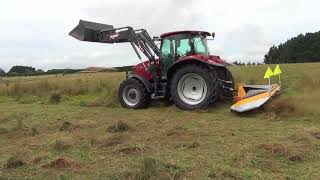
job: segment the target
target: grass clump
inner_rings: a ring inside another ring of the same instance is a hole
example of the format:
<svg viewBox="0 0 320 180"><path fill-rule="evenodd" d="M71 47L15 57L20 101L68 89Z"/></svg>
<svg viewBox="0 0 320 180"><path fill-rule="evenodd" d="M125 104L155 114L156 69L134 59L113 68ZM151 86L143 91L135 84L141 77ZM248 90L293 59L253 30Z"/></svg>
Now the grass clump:
<svg viewBox="0 0 320 180"><path fill-rule="evenodd" d="M25 130L27 127L24 123L22 119L18 119L16 125L14 129L17 130Z"/></svg>
<svg viewBox="0 0 320 180"><path fill-rule="evenodd" d="M217 179L232 179L239 180L244 179L239 171L238 172L235 168L227 167L222 167L218 166L216 167L215 167L211 170L209 172L207 176L208 178Z"/></svg>
<svg viewBox="0 0 320 180"><path fill-rule="evenodd" d="M16 99L17 103L22 104L30 104L38 102L40 99L39 97L32 95L23 95L25 96L20 96Z"/></svg>
<svg viewBox="0 0 320 180"><path fill-rule="evenodd" d="M73 124L72 123L68 121L64 121L61 125L59 129L61 131L65 131L72 130L73 126Z"/></svg>
<svg viewBox="0 0 320 180"><path fill-rule="evenodd" d="M270 153L273 157L283 157L290 161L302 161L303 159L304 154L303 153L304 149L300 149L298 145L294 144L285 144L287 145L281 144L262 144L258 146L258 148L263 149Z"/></svg>
<svg viewBox="0 0 320 180"><path fill-rule="evenodd" d="M125 154L130 155L140 153L145 151L146 149L145 145L143 144L137 144L135 145L126 145L117 149L116 152Z"/></svg>
<svg viewBox="0 0 320 180"><path fill-rule="evenodd" d="M112 125L107 128L107 131L110 132L114 133L127 131L129 129L129 125L126 123L120 120L117 121Z"/></svg>
<svg viewBox="0 0 320 180"><path fill-rule="evenodd" d="M50 96L49 101L51 104L59 104L61 100L61 94L60 93L55 91L56 92L52 92Z"/></svg>
<svg viewBox="0 0 320 180"><path fill-rule="evenodd" d="M170 136L177 137L184 136L182 135L186 134L187 131L186 128L180 126L176 126L166 131L166 136Z"/></svg>
<svg viewBox="0 0 320 180"><path fill-rule="evenodd" d="M138 170L134 172L130 172L124 173L124 177L121 178L128 179L145 180L150 179L185 179L184 175L185 171L184 169L174 164L165 163L161 161L151 158L144 158L141 163Z"/></svg>
<svg viewBox="0 0 320 180"><path fill-rule="evenodd" d="M0 134L5 134L9 132L6 128L2 127L0 127Z"/></svg>
<svg viewBox="0 0 320 180"><path fill-rule="evenodd" d="M67 149L71 147L71 141L67 139L60 139L56 140L53 144L53 148L58 151L62 151Z"/></svg>
<svg viewBox="0 0 320 180"><path fill-rule="evenodd" d="M36 127L32 127L29 131L29 135L32 136L38 135L39 133L38 129Z"/></svg>
<svg viewBox="0 0 320 180"><path fill-rule="evenodd" d="M24 165L25 163L24 161L16 156L11 156L13 157L10 157L7 161L5 165L6 168L16 168Z"/></svg>

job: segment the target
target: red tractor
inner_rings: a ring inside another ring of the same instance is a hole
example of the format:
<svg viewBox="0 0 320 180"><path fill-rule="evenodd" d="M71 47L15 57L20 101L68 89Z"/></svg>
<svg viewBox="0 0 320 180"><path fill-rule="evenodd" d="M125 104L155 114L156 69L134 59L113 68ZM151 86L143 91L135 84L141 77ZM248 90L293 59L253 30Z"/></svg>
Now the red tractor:
<svg viewBox="0 0 320 180"><path fill-rule="evenodd" d="M173 100L177 107L186 110L190 110L206 108L209 104L223 98L233 98L234 86L234 81L231 72L226 68L229 64L218 56L210 55L207 43L208 37L212 36L214 38L215 34L203 31L181 31L165 33L158 37L151 38L145 29L135 30L131 27L114 28L113 26L80 20L79 25L70 32L70 35L78 40L85 41L105 43L121 43L125 42L130 43L141 61L141 57L139 50L149 59L132 67L132 72L127 73L126 80L120 85L118 94L119 100L123 107L133 109L144 108L148 106L151 99L167 98ZM155 43L160 41L160 47Z"/></svg>

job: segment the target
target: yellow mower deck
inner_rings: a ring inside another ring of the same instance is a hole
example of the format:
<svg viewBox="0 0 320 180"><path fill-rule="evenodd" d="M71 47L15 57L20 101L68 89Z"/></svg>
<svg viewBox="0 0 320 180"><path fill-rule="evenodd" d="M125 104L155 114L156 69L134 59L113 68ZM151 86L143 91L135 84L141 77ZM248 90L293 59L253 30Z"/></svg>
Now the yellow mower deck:
<svg viewBox="0 0 320 180"><path fill-rule="evenodd" d="M259 108L263 105L274 96L280 92L281 88L278 84L274 84L272 85L239 85L237 98L236 96L236 99L235 97L236 103L231 106L231 110L237 112L241 113L244 112Z"/></svg>

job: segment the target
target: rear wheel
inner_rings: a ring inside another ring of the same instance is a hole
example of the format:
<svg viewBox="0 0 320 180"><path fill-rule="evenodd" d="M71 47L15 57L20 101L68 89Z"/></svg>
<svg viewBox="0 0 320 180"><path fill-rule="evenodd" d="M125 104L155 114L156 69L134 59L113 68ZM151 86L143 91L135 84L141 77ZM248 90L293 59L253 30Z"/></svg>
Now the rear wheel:
<svg viewBox="0 0 320 180"><path fill-rule="evenodd" d="M118 97L120 102L123 107L131 109L138 109L145 108L149 105L150 101L150 95L147 91L143 84L139 81L135 79L130 78L128 79L127 79L120 85L118 93Z"/></svg>
<svg viewBox="0 0 320 180"><path fill-rule="evenodd" d="M182 109L187 110L193 110L197 109L206 108L211 102L216 100L218 96L218 84L214 74L210 72L209 68L205 66L195 65L187 65L179 69L175 72L172 78L171 82L170 93L174 102L175 102L176 106Z"/></svg>

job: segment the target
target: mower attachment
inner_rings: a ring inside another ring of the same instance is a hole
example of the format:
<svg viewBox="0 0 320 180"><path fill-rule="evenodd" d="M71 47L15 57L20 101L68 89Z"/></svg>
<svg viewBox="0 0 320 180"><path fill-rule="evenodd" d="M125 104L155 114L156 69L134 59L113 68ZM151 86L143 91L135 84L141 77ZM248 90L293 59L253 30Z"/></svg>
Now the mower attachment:
<svg viewBox="0 0 320 180"><path fill-rule="evenodd" d="M238 95L235 98L236 103L231 106L231 110L237 112L241 113L244 112L259 108L263 105L274 96L280 93L281 88L278 84L274 84L272 85L239 85L238 91Z"/></svg>

